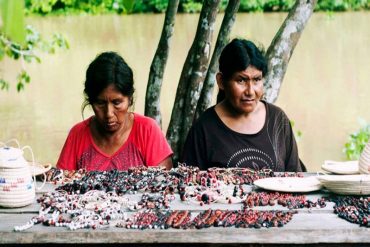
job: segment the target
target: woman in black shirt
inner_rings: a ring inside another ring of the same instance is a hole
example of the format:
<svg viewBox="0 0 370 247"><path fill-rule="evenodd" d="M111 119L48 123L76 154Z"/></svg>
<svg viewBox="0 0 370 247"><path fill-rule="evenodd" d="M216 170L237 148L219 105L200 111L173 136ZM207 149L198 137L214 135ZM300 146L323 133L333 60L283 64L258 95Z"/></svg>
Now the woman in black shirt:
<svg viewBox="0 0 370 247"><path fill-rule="evenodd" d="M206 110L190 129L184 148L182 161L188 165L199 166L202 170L211 167L245 167L257 170L268 168L274 171L301 171L305 169L298 156L297 146L289 120L285 113L278 107L263 101L262 97L264 93L263 80L267 72L267 63L261 51L250 41L239 39L234 39L222 51L219 61L219 71L216 77L219 90L216 105Z"/></svg>

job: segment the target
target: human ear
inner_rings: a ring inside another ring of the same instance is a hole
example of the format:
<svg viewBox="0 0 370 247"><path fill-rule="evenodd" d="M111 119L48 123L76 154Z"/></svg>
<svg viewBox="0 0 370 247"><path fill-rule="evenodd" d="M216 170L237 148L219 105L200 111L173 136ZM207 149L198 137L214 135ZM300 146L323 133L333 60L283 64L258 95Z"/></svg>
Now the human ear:
<svg viewBox="0 0 370 247"><path fill-rule="evenodd" d="M216 78L217 84L220 90L224 90L223 76L221 72L218 72L216 76Z"/></svg>

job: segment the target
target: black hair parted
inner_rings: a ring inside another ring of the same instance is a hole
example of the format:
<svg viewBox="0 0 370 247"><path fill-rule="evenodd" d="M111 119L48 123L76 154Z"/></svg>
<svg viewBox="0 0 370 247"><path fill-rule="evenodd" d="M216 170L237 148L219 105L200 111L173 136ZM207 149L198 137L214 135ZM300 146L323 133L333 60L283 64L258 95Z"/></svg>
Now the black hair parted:
<svg viewBox="0 0 370 247"><path fill-rule="evenodd" d="M266 75L268 70L267 61L264 55L264 50L257 47L253 42L248 40L235 38L231 42L226 45L221 53L219 60L219 70L222 74L223 81L228 81L234 73L245 70L249 66L251 65L262 72L263 77ZM217 96L217 103L223 101L225 97L225 92L220 89Z"/></svg>
<svg viewBox="0 0 370 247"><path fill-rule="evenodd" d="M86 77L84 90L85 100L85 105L92 104L96 101L99 94L110 85L114 85L118 91L122 93L122 94L131 98L131 105L132 103L132 98L135 90L133 85L134 83L132 70L121 56L115 52L108 51L110 52L104 52L98 55L90 64L86 72Z"/></svg>
<svg viewBox="0 0 370 247"><path fill-rule="evenodd" d="M244 70L250 65L255 66L258 70L262 71L262 75L265 76L267 72L267 62L265 58L263 49L259 49L252 41L241 39L235 38L230 43L225 46L220 56L219 61L219 70L222 74L224 79L227 80L236 72Z"/></svg>

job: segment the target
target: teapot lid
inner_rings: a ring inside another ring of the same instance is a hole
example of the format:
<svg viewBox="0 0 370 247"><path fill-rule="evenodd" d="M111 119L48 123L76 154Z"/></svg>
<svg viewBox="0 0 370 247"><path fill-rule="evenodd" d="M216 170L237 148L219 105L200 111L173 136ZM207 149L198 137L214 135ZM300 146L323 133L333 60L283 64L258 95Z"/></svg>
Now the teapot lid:
<svg viewBox="0 0 370 247"><path fill-rule="evenodd" d="M10 147L1 147L0 150L0 166L4 166L5 165L9 162L15 161L16 160L23 155L23 150L18 148Z"/></svg>

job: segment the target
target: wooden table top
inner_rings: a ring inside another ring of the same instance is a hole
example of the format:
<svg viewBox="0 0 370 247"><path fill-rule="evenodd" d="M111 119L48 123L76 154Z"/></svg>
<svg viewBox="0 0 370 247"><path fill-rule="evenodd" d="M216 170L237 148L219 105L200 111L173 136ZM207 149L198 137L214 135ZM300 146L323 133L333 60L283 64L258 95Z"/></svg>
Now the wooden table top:
<svg viewBox="0 0 370 247"><path fill-rule="evenodd" d="M14 226L23 225L34 216L38 215L39 205L35 202L31 205L21 208L0 208L0 244L35 244L59 243L92 244L127 243L134 244L157 243L171 243L186 244L191 243L198 244L202 243L213 244L334 244L348 244L352 245L370 243L370 228L361 227L343 220L333 213L333 203L329 202L325 208L299 209L291 221L282 227L263 228L257 229L252 228L218 227L213 227L202 229L176 229L172 228L163 230L157 229L149 229L145 230L118 228L112 225L105 229L81 229L73 231L69 230L64 227L48 227L41 224L36 225L31 228L21 232L14 232ZM241 209L242 204L222 204L214 203L203 206L185 203L176 198L171 204L171 210L189 210L194 214L209 208L234 210ZM313 201L320 197L329 195L324 190L306 194L307 198ZM279 205L274 206L254 207L253 210L289 210ZM47 183L44 188L36 193L38 197L45 192L54 190L55 186ZM131 195L139 198L141 195Z"/></svg>

